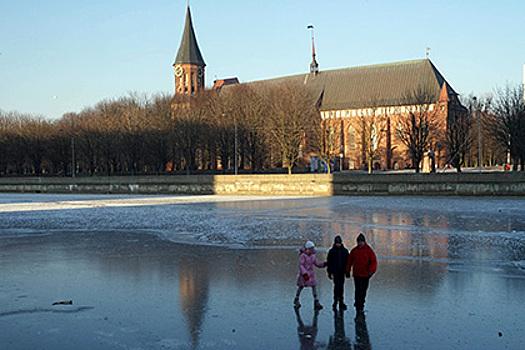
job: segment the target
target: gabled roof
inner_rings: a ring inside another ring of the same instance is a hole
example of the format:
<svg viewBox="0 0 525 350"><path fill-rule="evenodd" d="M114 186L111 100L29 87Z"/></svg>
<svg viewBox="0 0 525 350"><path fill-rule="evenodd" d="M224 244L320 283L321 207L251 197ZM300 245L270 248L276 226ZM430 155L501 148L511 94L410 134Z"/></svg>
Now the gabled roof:
<svg viewBox="0 0 525 350"><path fill-rule="evenodd" d="M315 94L316 98L321 99L320 110L337 110L359 108L374 106L392 106L414 104L419 101L410 101L416 92L424 92L433 101L438 101L445 79L429 59L417 60L383 64L322 71L317 74L303 74L253 82L249 84L269 84L289 82L303 84ZM447 82L446 87L448 95L457 95Z"/></svg>
<svg viewBox="0 0 525 350"><path fill-rule="evenodd" d="M175 60L174 65L179 64L187 63L188 64L194 64L202 66L206 65L203 58L199 48L194 30L192 23L190 9L188 5L186 16L185 26L178 52Z"/></svg>
<svg viewBox="0 0 525 350"><path fill-rule="evenodd" d="M234 85L239 84L239 81L237 77L232 78L223 79L215 80L214 82L214 86L213 84L212 90L219 90L224 86L230 85Z"/></svg>

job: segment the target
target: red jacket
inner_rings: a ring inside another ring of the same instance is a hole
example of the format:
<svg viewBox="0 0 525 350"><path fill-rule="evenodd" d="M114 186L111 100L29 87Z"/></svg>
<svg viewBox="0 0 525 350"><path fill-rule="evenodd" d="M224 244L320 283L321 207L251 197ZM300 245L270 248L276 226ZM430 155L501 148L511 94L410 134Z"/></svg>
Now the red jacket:
<svg viewBox="0 0 525 350"><path fill-rule="evenodd" d="M375 273L377 269L377 263L376 256L371 247L366 244L361 248L357 246L352 249L349 255L346 270L348 274L353 266L353 271L352 275L355 277L367 277L371 274Z"/></svg>

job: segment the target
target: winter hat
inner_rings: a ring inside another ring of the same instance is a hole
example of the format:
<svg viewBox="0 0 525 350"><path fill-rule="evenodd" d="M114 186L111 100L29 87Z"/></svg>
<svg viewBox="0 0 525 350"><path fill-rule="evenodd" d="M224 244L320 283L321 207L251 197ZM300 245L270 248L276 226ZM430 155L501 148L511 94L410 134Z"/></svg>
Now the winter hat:
<svg viewBox="0 0 525 350"><path fill-rule="evenodd" d="M313 248L314 248L315 245L314 244L312 241L306 241L305 246L306 249Z"/></svg>
<svg viewBox="0 0 525 350"><path fill-rule="evenodd" d="M334 239L334 243L342 243L342 239L338 234Z"/></svg>
<svg viewBox="0 0 525 350"><path fill-rule="evenodd" d="M363 233L360 233L357 238L357 242L363 241L361 242L366 242L366 241L365 237Z"/></svg>

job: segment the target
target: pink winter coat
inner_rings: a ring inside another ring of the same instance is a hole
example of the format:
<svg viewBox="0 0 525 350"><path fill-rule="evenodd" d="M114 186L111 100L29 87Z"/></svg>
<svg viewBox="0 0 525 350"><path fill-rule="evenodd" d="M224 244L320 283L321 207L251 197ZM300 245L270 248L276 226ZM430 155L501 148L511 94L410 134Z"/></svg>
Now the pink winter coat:
<svg viewBox="0 0 525 350"><path fill-rule="evenodd" d="M315 250L308 250L304 248L301 248L299 268L299 273L297 281L297 285L303 287L308 287L317 286L317 282L314 270L314 265L320 268L326 267L324 263L318 261L315 256L316 253ZM304 274L308 274L309 278L308 280L305 280L303 276Z"/></svg>

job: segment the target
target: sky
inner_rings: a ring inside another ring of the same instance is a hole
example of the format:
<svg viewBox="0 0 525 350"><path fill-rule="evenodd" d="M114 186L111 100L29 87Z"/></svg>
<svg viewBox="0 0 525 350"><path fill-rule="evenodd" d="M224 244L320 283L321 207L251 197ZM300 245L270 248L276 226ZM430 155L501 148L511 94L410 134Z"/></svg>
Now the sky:
<svg viewBox="0 0 525 350"><path fill-rule="evenodd" d="M425 58L428 50L429 57L455 90L462 95L486 95L509 84L523 83L525 56L525 0L442 0L438 1L380 0L268 0L262 1L220 0L190 0L190 5L195 32L206 64L206 86L211 87L215 79L238 77L241 82L245 82L308 72L311 59L311 33L306 26L314 25L316 56L321 71L326 70ZM66 112L79 112L103 100L117 98L136 92L149 95L174 92L173 64L184 27L187 0L87 0L5 0L0 3L0 110L26 113L57 120Z"/></svg>

